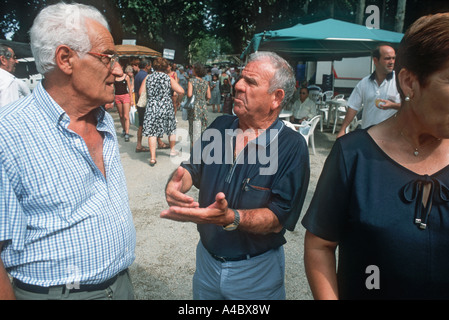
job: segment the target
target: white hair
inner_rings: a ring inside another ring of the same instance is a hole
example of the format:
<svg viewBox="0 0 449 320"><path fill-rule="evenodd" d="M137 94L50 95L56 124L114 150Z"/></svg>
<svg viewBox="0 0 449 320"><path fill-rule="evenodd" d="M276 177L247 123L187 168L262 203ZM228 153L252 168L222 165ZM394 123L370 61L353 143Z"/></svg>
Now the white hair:
<svg viewBox="0 0 449 320"><path fill-rule="evenodd" d="M55 58L56 48L61 45L66 45L81 55L82 58L92 47L89 38L86 23L86 19L90 19L98 22L110 30L107 22L103 15L95 8L91 6L75 3L71 4L59 3L44 8L37 16L30 31L31 48L36 64L37 69L41 74L45 74L51 71L56 67Z"/></svg>
<svg viewBox="0 0 449 320"><path fill-rule="evenodd" d="M285 95L283 100L281 103L281 109L289 104L294 94L296 82L294 73L292 68L288 62L277 54L273 52L259 51L250 55L248 62L253 62L268 59L274 68L275 69L275 73L272 79L270 79L270 86L268 92L271 93L278 89L282 89Z"/></svg>

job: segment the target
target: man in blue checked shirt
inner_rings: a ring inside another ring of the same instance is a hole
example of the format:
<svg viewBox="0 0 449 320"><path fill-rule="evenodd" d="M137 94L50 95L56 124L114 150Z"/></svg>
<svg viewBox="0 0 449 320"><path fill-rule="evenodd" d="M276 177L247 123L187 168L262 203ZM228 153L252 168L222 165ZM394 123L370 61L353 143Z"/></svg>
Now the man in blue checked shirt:
<svg viewBox="0 0 449 320"><path fill-rule="evenodd" d="M62 3L47 7L39 13L30 32L32 49L39 72L45 75L45 80L28 96L0 110L0 298L35 299L131 299L135 296L127 269L134 261L135 231L129 206L124 173L121 165L113 118L100 105L114 101L114 79L122 73L115 50L114 42L104 18L96 9L83 5ZM13 278L12 285L7 274Z"/></svg>

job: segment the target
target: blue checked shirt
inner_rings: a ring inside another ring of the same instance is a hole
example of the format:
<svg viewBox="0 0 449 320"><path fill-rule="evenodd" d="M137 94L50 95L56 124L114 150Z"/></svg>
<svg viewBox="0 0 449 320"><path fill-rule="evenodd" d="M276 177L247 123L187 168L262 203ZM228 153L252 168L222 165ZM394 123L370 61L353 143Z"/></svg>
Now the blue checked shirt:
<svg viewBox="0 0 449 320"><path fill-rule="evenodd" d="M8 272L14 277L26 283L42 286L89 284L101 283L127 268L134 260L136 236L129 205L125 178L120 159L113 118L99 107L97 117L97 130L104 135L103 154L106 178L94 163L82 138L68 128L70 119L64 111L39 84L30 96L0 109L0 241L4 241L1 257Z"/></svg>

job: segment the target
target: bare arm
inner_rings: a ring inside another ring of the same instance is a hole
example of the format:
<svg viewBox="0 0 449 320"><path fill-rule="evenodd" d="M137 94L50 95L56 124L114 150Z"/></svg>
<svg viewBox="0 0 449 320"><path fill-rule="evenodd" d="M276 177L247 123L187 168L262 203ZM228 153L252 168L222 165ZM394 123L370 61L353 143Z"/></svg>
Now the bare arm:
<svg viewBox="0 0 449 320"><path fill-rule="evenodd" d="M356 115L358 111L355 110L349 107L348 106L346 114L344 119L340 130L337 136L337 138L338 138L346 134L346 128L349 126Z"/></svg>
<svg viewBox="0 0 449 320"><path fill-rule="evenodd" d="M171 88L177 93L180 94L184 94L184 90L179 84L177 81L170 77L171 84Z"/></svg>
<svg viewBox="0 0 449 320"><path fill-rule="evenodd" d="M241 220L239 227L241 230L256 234L262 234L277 233L281 231L283 227L280 223L276 215L270 210L266 208L261 208L257 209L243 210L238 210L240 214ZM231 220L228 224L233 222Z"/></svg>
<svg viewBox="0 0 449 320"><path fill-rule="evenodd" d="M13 291L12 286L5 268L1 259L0 257L0 300L14 300L15 296ZM0 242L0 253L1 251L3 246L3 242Z"/></svg>
<svg viewBox="0 0 449 320"><path fill-rule="evenodd" d="M234 211L229 208L225 195L221 192L216 195L215 202L206 208L199 208L199 204L191 197L185 194L193 185L191 176L189 172L180 166L174 173L167 184L166 191L166 198L167 202L170 206L170 208L161 212L161 218L169 219L182 222L192 222L198 224L215 224L220 226L224 226L230 224L234 221ZM266 234L274 232L281 232L282 226L274 213L270 210L266 208L259 209L239 210L241 220L238 229L257 234Z"/></svg>
<svg viewBox="0 0 449 320"><path fill-rule="evenodd" d="M189 80L188 85L187 92L187 96L188 98L192 97L193 93L193 86L191 82Z"/></svg>
<svg viewBox="0 0 449 320"><path fill-rule="evenodd" d="M318 237L306 230L305 241L305 246L304 260L306 273L312 293L315 299L324 300L338 299L338 289L336 271L336 264L335 251L338 244L335 242L331 242Z"/></svg>
<svg viewBox="0 0 449 320"><path fill-rule="evenodd" d="M141 96L144 91L145 89L146 91L146 83L147 77L145 77L139 89L139 96Z"/></svg>
<svg viewBox="0 0 449 320"><path fill-rule="evenodd" d="M130 105L134 105L133 94L133 90L131 84L131 80L129 76L126 76L127 86L128 84L128 90L130 98Z"/></svg>
<svg viewBox="0 0 449 320"><path fill-rule="evenodd" d="M206 96L206 100L210 100L211 96L211 92L210 87L208 84Z"/></svg>

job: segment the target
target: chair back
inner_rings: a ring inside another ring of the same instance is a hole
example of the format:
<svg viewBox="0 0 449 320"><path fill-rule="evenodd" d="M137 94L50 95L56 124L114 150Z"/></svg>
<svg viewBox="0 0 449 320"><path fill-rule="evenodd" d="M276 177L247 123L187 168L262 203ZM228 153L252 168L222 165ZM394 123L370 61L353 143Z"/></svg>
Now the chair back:
<svg viewBox="0 0 449 320"><path fill-rule="evenodd" d="M316 115L309 121L308 122L310 126L309 131L308 130L307 134L303 134L300 129L299 131L305 138L307 143L308 141L309 136L313 135L314 133L315 128L322 116L320 115Z"/></svg>
<svg viewBox="0 0 449 320"><path fill-rule="evenodd" d="M322 95L319 91L313 90L314 91L310 91L309 96L309 97L312 101L316 103L317 102L318 102Z"/></svg>
<svg viewBox="0 0 449 320"><path fill-rule="evenodd" d="M321 116L322 117L321 115L316 115L318 116L314 116L310 121L311 127L309 133L309 134L314 132L315 128L320 120Z"/></svg>
<svg viewBox="0 0 449 320"><path fill-rule="evenodd" d="M340 99L344 99L344 94L339 94L337 95L332 99L336 100Z"/></svg>
<svg viewBox="0 0 449 320"><path fill-rule="evenodd" d="M309 146L309 140L312 147L313 153L313 154L317 153L315 151L314 135L314 131L316 127L322 116L320 115L316 115L318 116L314 116L309 122L310 124L310 128L306 135L301 132L301 129L298 130L305 139L307 146Z"/></svg>
<svg viewBox="0 0 449 320"><path fill-rule="evenodd" d="M323 94L324 98L325 96L325 101L328 101L332 99L333 95L333 91L325 91Z"/></svg>
<svg viewBox="0 0 449 320"><path fill-rule="evenodd" d="M295 131L297 131L297 129L294 125L294 124L289 121L285 120L282 120L286 126L294 130Z"/></svg>

